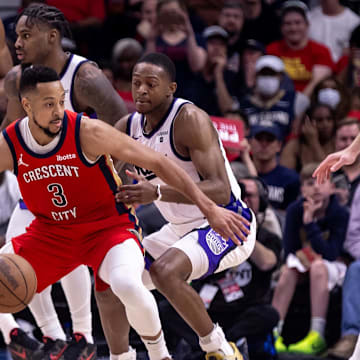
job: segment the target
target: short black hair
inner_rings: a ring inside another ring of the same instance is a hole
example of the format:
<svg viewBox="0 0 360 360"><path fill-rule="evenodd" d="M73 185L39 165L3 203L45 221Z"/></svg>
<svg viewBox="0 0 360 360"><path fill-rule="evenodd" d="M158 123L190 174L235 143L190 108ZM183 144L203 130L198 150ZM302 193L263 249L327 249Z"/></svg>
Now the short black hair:
<svg viewBox="0 0 360 360"><path fill-rule="evenodd" d="M155 65L161 67L168 75L171 81L174 82L176 79L176 69L174 64L172 60L167 56L163 54L159 53L150 53L146 55L145 55L138 60L136 64L143 63L147 63Z"/></svg>
<svg viewBox="0 0 360 360"><path fill-rule="evenodd" d="M19 92L21 97L25 92L30 90L34 90L38 83L44 83L48 82L59 81L60 79L57 73L54 69L44 66L39 65L35 65L27 68L23 71L20 81L20 85Z"/></svg>
<svg viewBox="0 0 360 360"><path fill-rule="evenodd" d="M71 31L67 20L62 12L58 8L44 4L40 3L33 3L24 9L18 16L16 20L16 24L18 22L21 16L27 16L26 23L27 26L32 26L35 24L44 24L52 28L57 29L60 33L61 37L65 37L72 38Z"/></svg>

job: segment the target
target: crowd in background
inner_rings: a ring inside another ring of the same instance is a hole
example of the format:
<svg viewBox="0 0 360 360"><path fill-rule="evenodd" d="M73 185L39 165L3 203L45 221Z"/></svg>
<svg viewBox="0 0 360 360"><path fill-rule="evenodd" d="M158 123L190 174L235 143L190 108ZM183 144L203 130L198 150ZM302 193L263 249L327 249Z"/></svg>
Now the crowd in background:
<svg viewBox="0 0 360 360"><path fill-rule="evenodd" d="M257 242L268 250L266 260L253 257L238 267L193 283L194 288L198 290L215 322L219 322L231 342L247 337L251 359L275 359L276 353L321 354L328 348L328 354L340 359L348 359L352 354L360 328L360 210L360 159L334 174L328 182L319 186L311 176L317 165L329 154L346 148L360 132L360 30L359 3L354 1L326 0L264 0L87 0L47 0L47 4L55 6L64 13L70 24L70 30L63 40L64 49L84 56L96 62L125 102L129 112L135 111L131 93L131 73L136 61L146 52L160 52L169 56L176 65L178 89L175 95L189 100L212 116L228 118L241 124L240 148L225 148L244 197L258 218ZM164 328L168 335L187 343L188 358L202 355L193 333L163 299L159 310L165 319ZM0 244L6 229L7 223L19 197L14 176L7 172L0 174ZM309 319L303 319L304 329L291 330L291 310L301 298L309 303ZM15 24L17 13L2 19L13 63L17 65ZM159 225L154 222L154 209L139 207L139 214L146 232L155 231ZM6 74L0 65L0 120L5 117L7 102L3 81ZM333 324L332 299L339 292L343 295L337 299L341 313L341 323ZM0 64L10 60L3 57L0 48ZM23 0L22 9L33 1ZM299 288L307 290L294 297Z"/></svg>

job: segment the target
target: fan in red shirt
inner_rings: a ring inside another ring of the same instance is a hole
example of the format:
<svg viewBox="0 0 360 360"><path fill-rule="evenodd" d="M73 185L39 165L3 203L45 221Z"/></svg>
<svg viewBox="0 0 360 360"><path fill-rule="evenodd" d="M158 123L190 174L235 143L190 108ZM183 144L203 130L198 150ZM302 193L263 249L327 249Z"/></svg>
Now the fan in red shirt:
<svg viewBox="0 0 360 360"><path fill-rule="evenodd" d="M285 65L285 70L294 83L296 91L301 91L310 96L314 88L319 81L332 73L333 65L329 49L325 46L319 43L313 41L308 38L308 29L309 25L307 17L307 7L303 2L295 0L289 0L283 6L281 17L281 28L283 39L272 43L267 47L267 53L280 57L283 61Z"/></svg>

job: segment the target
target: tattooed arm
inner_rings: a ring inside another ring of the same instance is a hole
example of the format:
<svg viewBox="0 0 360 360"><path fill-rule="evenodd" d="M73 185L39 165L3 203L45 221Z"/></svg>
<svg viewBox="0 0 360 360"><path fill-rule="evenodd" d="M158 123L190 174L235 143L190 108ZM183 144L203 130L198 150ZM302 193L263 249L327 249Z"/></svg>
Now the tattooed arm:
<svg viewBox="0 0 360 360"><path fill-rule="evenodd" d="M8 100L6 115L1 124L0 129L1 130L3 129L12 122L26 115L23 109L21 103L20 103L18 90L20 77L20 66L16 66L10 70L7 74L5 78L4 86L6 95Z"/></svg>
<svg viewBox="0 0 360 360"><path fill-rule="evenodd" d="M127 113L126 107L121 97L117 93L109 81L103 73L94 63L86 62L80 68L76 76L74 85L75 101L80 111L84 111L88 112L91 109L96 112L97 116L111 125L113 125L122 117Z"/></svg>
<svg viewBox="0 0 360 360"><path fill-rule="evenodd" d="M0 18L0 78L4 78L7 73L12 68L13 64L9 49L6 42L5 30L4 29L3 23Z"/></svg>

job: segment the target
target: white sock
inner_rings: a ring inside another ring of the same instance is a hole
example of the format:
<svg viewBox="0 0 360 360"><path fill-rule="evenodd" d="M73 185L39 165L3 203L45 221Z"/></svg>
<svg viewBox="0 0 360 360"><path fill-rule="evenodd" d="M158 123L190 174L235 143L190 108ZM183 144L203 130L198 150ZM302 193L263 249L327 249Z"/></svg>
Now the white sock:
<svg viewBox="0 0 360 360"><path fill-rule="evenodd" d="M162 330L161 333L159 337L155 340L146 340L142 338L141 338L148 352L148 353L150 360L160 360L170 356L170 355L166 346L165 340Z"/></svg>
<svg viewBox="0 0 360 360"><path fill-rule="evenodd" d="M136 360L136 350L129 346L129 350L128 352L117 355L111 354L110 352L110 360Z"/></svg>
<svg viewBox="0 0 360 360"><path fill-rule="evenodd" d="M13 316L10 314L1 313L0 316L0 329L3 335L5 343L8 345L11 341L10 336L10 332L15 328L19 328L19 326L16 322Z"/></svg>
<svg viewBox="0 0 360 360"><path fill-rule="evenodd" d="M323 337L324 337L326 322L327 321L323 318L319 317L312 317L311 320L311 330L318 332Z"/></svg>
<svg viewBox="0 0 360 360"><path fill-rule="evenodd" d="M68 303L72 321L73 333L80 333L84 335L88 343L94 343L92 332L91 296L91 281L89 271L87 267L82 265L75 269L70 273L60 280Z"/></svg>
<svg viewBox="0 0 360 360"><path fill-rule="evenodd" d="M199 342L200 346L204 352L208 353L211 352L215 352L219 350L220 350L226 355L233 355L234 353L233 349L232 348L226 339L223 331L221 327L217 324L216 324L213 329L211 333L206 336L202 337L199 338Z"/></svg>
<svg viewBox="0 0 360 360"><path fill-rule="evenodd" d="M57 339L66 340L66 336L61 325L56 312L51 296L51 286L49 286L40 293L35 294L29 306L32 313L38 326L41 330L43 335L49 337L53 339Z"/></svg>
<svg viewBox="0 0 360 360"><path fill-rule="evenodd" d="M279 336L281 336L283 328L284 322L284 320L279 320L276 330L277 330Z"/></svg>

